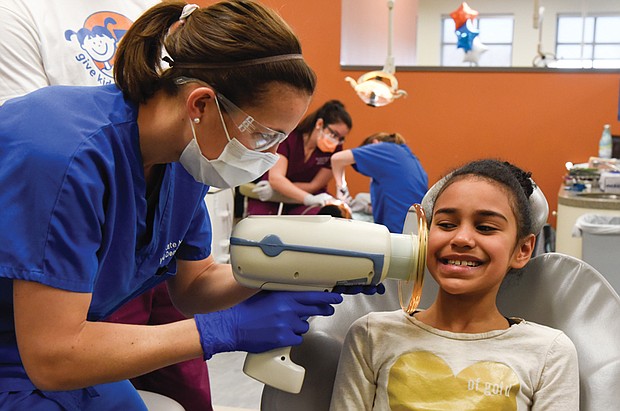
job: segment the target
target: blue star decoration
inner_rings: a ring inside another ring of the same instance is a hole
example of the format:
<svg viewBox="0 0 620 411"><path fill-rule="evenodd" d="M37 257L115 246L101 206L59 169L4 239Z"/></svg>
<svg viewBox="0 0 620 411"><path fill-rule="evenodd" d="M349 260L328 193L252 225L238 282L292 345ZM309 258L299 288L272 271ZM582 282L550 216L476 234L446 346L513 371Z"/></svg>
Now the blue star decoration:
<svg viewBox="0 0 620 411"><path fill-rule="evenodd" d="M479 31L474 28L470 26L470 20L464 25L456 29L455 33L457 37L457 48L462 48L466 53L472 49L474 39L479 35Z"/></svg>

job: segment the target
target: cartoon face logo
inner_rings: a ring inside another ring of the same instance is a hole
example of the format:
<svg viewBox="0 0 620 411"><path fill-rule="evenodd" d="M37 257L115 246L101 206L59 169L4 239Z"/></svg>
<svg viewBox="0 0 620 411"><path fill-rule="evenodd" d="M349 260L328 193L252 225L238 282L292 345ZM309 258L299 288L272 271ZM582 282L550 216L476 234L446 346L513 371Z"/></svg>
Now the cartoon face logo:
<svg viewBox="0 0 620 411"><path fill-rule="evenodd" d="M98 12L91 15L84 21L84 26L76 31L70 30L65 30L65 39L70 42L76 43L83 52L76 55L76 60L81 63L85 70L101 84L108 84L112 82L113 76L112 72L114 63L114 58L118 43L131 25L132 21L119 13L107 12Z"/></svg>
<svg viewBox="0 0 620 411"><path fill-rule="evenodd" d="M92 32L87 29L80 29L78 36L82 49L88 53L95 61L102 62L107 70L111 69L110 61L115 54L116 46L116 41L109 31L105 28L97 25ZM106 22L116 23L113 19L106 19Z"/></svg>

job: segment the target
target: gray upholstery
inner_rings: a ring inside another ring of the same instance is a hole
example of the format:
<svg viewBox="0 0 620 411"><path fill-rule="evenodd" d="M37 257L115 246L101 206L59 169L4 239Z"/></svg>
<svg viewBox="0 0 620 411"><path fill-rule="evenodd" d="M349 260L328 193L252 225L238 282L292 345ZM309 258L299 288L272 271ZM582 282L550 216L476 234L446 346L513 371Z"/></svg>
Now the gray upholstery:
<svg viewBox="0 0 620 411"><path fill-rule="evenodd" d="M617 409L619 397L617 391L620 384L620 298L601 274L582 261L572 257L556 253L547 253L533 258L519 275L507 278L498 295L498 306L505 315L522 317L528 320L561 329L572 339L578 350L581 382L581 411L596 411ZM344 302L337 307L335 315L331 317L316 317L311 319L311 328L304 338L304 343L292 350L291 358L306 369L306 375L302 391L298 394L291 394L266 386L262 393L261 411L319 411L328 410L338 359L347 329L354 320L371 311L395 310L399 307L396 281L386 280L387 293L381 296L346 296ZM437 283L427 274L420 307L427 307L434 300L437 290Z"/></svg>
<svg viewBox="0 0 620 411"><path fill-rule="evenodd" d="M571 338L578 351L580 372L580 411L594 411L618 409L620 396L616 390L609 387L620 387L620 298L604 277L587 263L570 256L555 253L541 254L530 262L522 275L506 282L498 295L498 306L502 312L521 317L562 330Z"/></svg>

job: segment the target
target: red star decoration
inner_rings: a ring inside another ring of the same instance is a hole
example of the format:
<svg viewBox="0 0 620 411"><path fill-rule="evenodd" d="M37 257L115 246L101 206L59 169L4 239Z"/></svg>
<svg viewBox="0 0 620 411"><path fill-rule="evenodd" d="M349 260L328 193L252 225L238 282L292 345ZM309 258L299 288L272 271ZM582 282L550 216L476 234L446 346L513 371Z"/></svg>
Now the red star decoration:
<svg viewBox="0 0 620 411"><path fill-rule="evenodd" d="M455 27L458 29L465 24L467 20L476 18L479 14L478 11L471 9L466 2L463 2L457 10L453 11L450 15L453 19L455 23Z"/></svg>

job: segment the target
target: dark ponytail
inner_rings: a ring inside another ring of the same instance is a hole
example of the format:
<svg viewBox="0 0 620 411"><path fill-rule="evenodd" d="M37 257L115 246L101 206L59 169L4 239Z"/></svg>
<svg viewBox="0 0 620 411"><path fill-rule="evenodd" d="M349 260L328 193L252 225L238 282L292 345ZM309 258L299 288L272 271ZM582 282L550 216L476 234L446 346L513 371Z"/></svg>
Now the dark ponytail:
<svg viewBox="0 0 620 411"><path fill-rule="evenodd" d="M155 93L159 88L161 64L167 64L161 61L161 56L163 40L172 24L177 22L185 3L163 2L146 11L141 17L136 20L122 38L115 56L114 72L115 82L129 99L137 103L143 103Z"/></svg>
<svg viewBox="0 0 620 411"><path fill-rule="evenodd" d="M144 103L158 91L162 89L173 96L179 89L174 80L181 76L199 79L209 84L238 105L259 104L270 83L277 82L289 85L312 96L316 85L316 75L301 56L301 47L298 39L286 22L272 10L254 1L248 0L227 0L202 8L198 8L181 21L180 16L186 4L181 2L163 2L146 11L130 28L120 42L115 64L115 81L127 98L137 103ZM287 55L296 56L295 58L274 60L262 60L257 63L250 63L254 60ZM170 56L162 61L162 50Z"/></svg>
<svg viewBox="0 0 620 411"><path fill-rule="evenodd" d="M319 108L305 117L300 123L297 129L303 134L310 133L314 127L319 118L323 119L324 125L339 123L344 123L350 130L352 127L352 120L350 115L346 110L344 104L338 100L331 100L323 104L323 105Z"/></svg>

